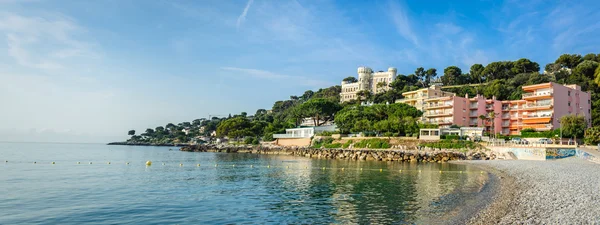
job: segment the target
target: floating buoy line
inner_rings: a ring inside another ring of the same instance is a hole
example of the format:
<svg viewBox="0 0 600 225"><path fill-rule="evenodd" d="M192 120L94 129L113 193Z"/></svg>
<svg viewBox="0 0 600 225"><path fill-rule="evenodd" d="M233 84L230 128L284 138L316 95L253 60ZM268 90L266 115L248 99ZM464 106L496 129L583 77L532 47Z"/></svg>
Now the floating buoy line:
<svg viewBox="0 0 600 225"><path fill-rule="evenodd" d="M260 168L260 167L269 169L274 168L279 168L287 170L315 170L319 169L324 172L328 170L333 171L339 171L343 172L348 171L355 171L359 172L366 171L390 172L405 173L411 173L411 172L419 174L425 172L445 174L443 173L450 173L465 174L472 173L487 174L487 172L480 170L473 170L469 171L465 170L454 170L450 171L442 170L435 170L435 169L423 171L424 170L411 170L387 168L368 168L366 169L362 167L351 168L343 167L320 167L298 166L293 166L281 164L282 165L272 165L268 164L263 166L255 166L254 164L246 165L233 164L229 165L224 165L214 164L214 168L225 168L229 167L229 169L251 169ZM47 163L36 161L29 161L28 164L44 165L43 164L59 165L61 164L54 161L46 162ZM13 161L5 160L5 165L24 163L20 161ZM153 163L152 161L148 161L140 163L147 167L151 167ZM200 163L196 163L196 168L210 168L210 166L204 166ZM123 163L124 165L136 164L128 161ZM174 163L180 167L184 167L184 163ZM83 164L79 160L74 164L79 165ZM105 165L112 165L111 161L107 161ZM165 162L162 162L163 167L167 165ZM87 164L92 165L91 161Z"/></svg>

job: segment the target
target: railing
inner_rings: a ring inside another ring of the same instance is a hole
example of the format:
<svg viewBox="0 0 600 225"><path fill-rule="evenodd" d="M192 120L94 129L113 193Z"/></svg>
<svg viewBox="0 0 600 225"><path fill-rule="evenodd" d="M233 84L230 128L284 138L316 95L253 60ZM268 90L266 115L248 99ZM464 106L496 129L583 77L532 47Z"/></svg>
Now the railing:
<svg viewBox="0 0 600 225"><path fill-rule="evenodd" d="M429 112L424 114L425 116L429 116L444 115L451 115L454 113L450 111L448 112Z"/></svg>
<svg viewBox="0 0 600 225"><path fill-rule="evenodd" d="M502 110L505 111L509 110L511 108L507 107L502 107Z"/></svg>
<svg viewBox="0 0 600 225"><path fill-rule="evenodd" d="M451 120L431 120L428 122L433 123L442 124L449 123L453 123L453 121Z"/></svg>
<svg viewBox="0 0 600 225"><path fill-rule="evenodd" d="M542 96L552 96L553 94L553 92L552 92L546 91L548 92L537 92L527 93L523 93L522 96L523 98L527 97Z"/></svg>
<svg viewBox="0 0 600 225"><path fill-rule="evenodd" d="M532 115L523 115L523 118L543 118L550 117L553 115L551 114L542 114L540 115L534 114Z"/></svg>
<svg viewBox="0 0 600 225"><path fill-rule="evenodd" d="M502 117L503 119L507 119L510 118L510 114L503 114Z"/></svg>
<svg viewBox="0 0 600 225"><path fill-rule="evenodd" d="M426 106L428 107L439 107L452 106L453 104L446 103L444 104L430 104Z"/></svg>
<svg viewBox="0 0 600 225"><path fill-rule="evenodd" d="M291 134L273 134L273 138L309 138L313 135L307 135Z"/></svg>
<svg viewBox="0 0 600 225"><path fill-rule="evenodd" d="M470 108L476 108L479 106L476 104L470 104Z"/></svg>
<svg viewBox="0 0 600 225"><path fill-rule="evenodd" d="M525 108L532 108L543 107L552 105L552 103L543 103L539 104L528 104L523 107Z"/></svg>

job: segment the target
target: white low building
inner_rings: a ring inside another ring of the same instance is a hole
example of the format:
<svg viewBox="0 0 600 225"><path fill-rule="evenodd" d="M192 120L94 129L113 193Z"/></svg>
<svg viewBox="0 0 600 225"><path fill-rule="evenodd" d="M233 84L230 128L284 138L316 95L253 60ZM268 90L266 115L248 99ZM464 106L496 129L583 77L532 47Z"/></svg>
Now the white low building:
<svg viewBox="0 0 600 225"><path fill-rule="evenodd" d="M481 139L483 135L483 129L485 128L479 127L463 127L459 128L446 128L424 129L420 129L419 140L440 140L441 135L455 135L467 138L474 140Z"/></svg>
<svg viewBox="0 0 600 225"><path fill-rule="evenodd" d="M317 134L327 131L332 132L337 130L337 127L334 125L327 125L329 126L307 127L303 127L286 129L286 133L284 134L273 134L273 138L277 139L284 138L310 138Z"/></svg>

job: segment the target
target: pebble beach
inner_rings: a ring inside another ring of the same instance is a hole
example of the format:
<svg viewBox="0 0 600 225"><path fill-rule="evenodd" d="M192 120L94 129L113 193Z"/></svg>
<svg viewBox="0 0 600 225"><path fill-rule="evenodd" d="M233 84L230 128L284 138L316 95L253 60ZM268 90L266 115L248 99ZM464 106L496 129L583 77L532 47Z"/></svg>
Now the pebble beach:
<svg viewBox="0 0 600 225"><path fill-rule="evenodd" d="M497 176L500 184L495 186L495 193L490 204L469 220L469 224L600 224L600 164L593 163L579 158L568 158L558 160L538 161L516 160L470 161L465 163L484 168Z"/></svg>

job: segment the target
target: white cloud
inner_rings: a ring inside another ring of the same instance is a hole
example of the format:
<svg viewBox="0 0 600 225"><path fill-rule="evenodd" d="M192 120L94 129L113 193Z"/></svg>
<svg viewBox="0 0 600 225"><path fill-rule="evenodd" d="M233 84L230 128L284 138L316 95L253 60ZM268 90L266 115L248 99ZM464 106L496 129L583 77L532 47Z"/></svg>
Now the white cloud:
<svg viewBox="0 0 600 225"><path fill-rule="evenodd" d="M419 40L414 32L411 27L411 23L408 17L407 12L396 3L392 1L390 4L390 11L389 13L395 25L397 32L407 40L412 42L415 46L419 46Z"/></svg>
<svg viewBox="0 0 600 225"><path fill-rule="evenodd" d="M77 33L84 32L84 29L78 26L71 20L62 16L55 16L55 18L27 17L11 13L0 13L0 34L5 37L8 48L8 55L15 59L18 64L22 66L35 68L45 70L54 70L63 68L62 63L68 59L86 57L90 57L94 58L99 56L91 48L91 44L78 40L74 37Z"/></svg>
<svg viewBox="0 0 600 225"><path fill-rule="evenodd" d="M248 11L253 2L253 0L249 0L246 5L243 11L240 15L237 20L236 27L239 28L241 24L245 21Z"/></svg>

